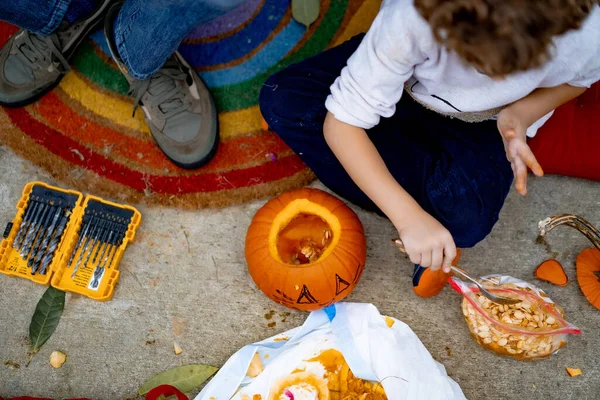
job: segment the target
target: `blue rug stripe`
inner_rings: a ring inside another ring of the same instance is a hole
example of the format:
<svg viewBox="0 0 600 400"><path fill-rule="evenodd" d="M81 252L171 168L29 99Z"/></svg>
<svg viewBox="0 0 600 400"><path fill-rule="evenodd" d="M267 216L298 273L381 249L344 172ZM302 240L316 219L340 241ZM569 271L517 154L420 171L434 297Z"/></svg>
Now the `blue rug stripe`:
<svg viewBox="0 0 600 400"><path fill-rule="evenodd" d="M276 28L284 16L289 6L289 0L270 0L263 7L257 16L243 29L232 36L214 42L194 44L181 44L179 50L191 66L211 66L230 62L243 57L261 45Z"/></svg>
<svg viewBox="0 0 600 400"><path fill-rule="evenodd" d="M276 36L256 54L246 61L240 64L224 70L201 72L200 75L206 83L208 87L213 88L237 84L251 79L267 70L286 56L300 41L306 32L306 28L302 25L294 21L289 24Z"/></svg>

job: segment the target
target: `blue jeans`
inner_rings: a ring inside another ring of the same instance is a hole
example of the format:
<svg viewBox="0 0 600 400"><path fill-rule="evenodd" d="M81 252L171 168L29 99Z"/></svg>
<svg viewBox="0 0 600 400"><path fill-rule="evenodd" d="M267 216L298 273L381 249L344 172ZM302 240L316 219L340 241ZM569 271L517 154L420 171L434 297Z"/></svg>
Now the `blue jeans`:
<svg viewBox="0 0 600 400"><path fill-rule="evenodd" d="M445 117L425 108L404 93L392 118L383 119L375 128L366 131L391 173L400 184L422 207L450 231L458 247L472 247L487 236L496 222L512 183L513 175L494 121L471 123ZM380 212L375 205L355 184L327 145L323 133L323 125L327 112L324 104L331 86L362 39L361 35L341 45L280 71L268 79L260 94L260 106L262 114L269 126L291 147L326 186L339 195L364 208Z"/></svg>
<svg viewBox="0 0 600 400"><path fill-rule="evenodd" d="M115 25L115 37L119 52L130 74L139 79L145 79L153 75L176 50L187 33L195 27L206 23L231 11L245 0L126 0L120 12ZM79 0L0 0L0 19L41 35L48 35L55 31L61 22L70 3Z"/></svg>

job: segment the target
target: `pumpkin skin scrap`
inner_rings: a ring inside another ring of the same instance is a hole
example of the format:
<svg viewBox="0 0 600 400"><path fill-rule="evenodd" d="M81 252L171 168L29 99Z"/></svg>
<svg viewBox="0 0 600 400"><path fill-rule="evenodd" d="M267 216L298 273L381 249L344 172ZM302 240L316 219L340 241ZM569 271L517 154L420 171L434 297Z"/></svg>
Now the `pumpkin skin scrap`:
<svg viewBox="0 0 600 400"><path fill-rule="evenodd" d="M256 284L269 298L289 308L310 311L321 309L348 296L359 281L366 261L366 243L363 226L356 214L340 200L318 189L305 188L287 192L268 201L256 214L251 223L246 236L245 252L249 273Z"/></svg>

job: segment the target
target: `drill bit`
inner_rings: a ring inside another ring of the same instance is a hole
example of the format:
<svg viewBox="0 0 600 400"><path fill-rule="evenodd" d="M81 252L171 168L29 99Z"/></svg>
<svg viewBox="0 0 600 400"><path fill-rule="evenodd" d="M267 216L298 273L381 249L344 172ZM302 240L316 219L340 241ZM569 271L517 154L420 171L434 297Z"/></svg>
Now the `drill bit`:
<svg viewBox="0 0 600 400"><path fill-rule="evenodd" d="M68 221L70 216L70 211L66 210L62 217L54 235L43 258L41 263L40 274L45 275L47 271L48 266L52 261L56 250L59 244Z"/></svg>
<svg viewBox="0 0 600 400"><path fill-rule="evenodd" d="M100 222L100 219L94 216L90 222L91 228L90 235L86 236L81 246L81 250L72 275L72 278L74 278L76 273L78 270L83 257L89 246L91 239L97 230Z"/></svg>
<svg viewBox="0 0 600 400"><path fill-rule="evenodd" d="M80 230L80 234L75 246L70 256L69 260L67 264L67 267L71 266L73 259L84 239L87 235L90 228L93 217L89 217L89 214L86 219L86 216L84 216Z"/></svg>
<svg viewBox="0 0 600 400"><path fill-rule="evenodd" d="M43 233L44 235L41 243L34 252L28 263L28 265L32 268L31 272L32 276L39 268L43 257L47 251L50 240L62 215L63 211L61 207L62 202L59 202L58 207L55 212L49 227Z"/></svg>
<svg viewBox="0 0 600 400"><path fill-rule="evenodd" d="M117 230L117 234L114 241L114 251L111 256L109 261L108 262L106 266L110 268L117 253L119 248L123 242L125 235L126 232L128 228L128 225L119 225L119 229Z"/></svg>
<svg viewBox="0 0 600 400"><path fill-rule="evenodd" d="M46 218L47 213L50 208L49 204L43 204L41 208L41 212L37 219L33 221L32 226L29 231L26 237L20 254L23 259L27 259L30 251Z"/></svg>
<svg viewBox="0 0 600 400"><path fill-rule="evenodd" d="M110 222L109 221L109 225L108 229L109 233L108 236L105 241L105 244L103 248L102 252L100 255L99 261L99 265L101 264L104 257L108 248L110 247L114 233L115 233L116 223ZM96 258L94 258L93 263L95 263Z"/></svg>
<svg viewBox="0 0 600 400"><path fill-rule="evenodd" d="M89 246L91 242L91 247L82 265L83 268L86 268L94 249L100 238L103 232L106 222L106 220L102 219L99 224L99 228L94 236L88 244Z"/></svg>
<svg viewBox="0 0 600 400"><path fill-rule="evenodd" d="M29 267L33 268L34 262L42 248L42 244L47 234L55 214L56 206L52 204L46 215L46 217L43 221L38 235L35 239L32 246L30 255L27 263ZM31 272L35 273L35 269Z"/></svg>
<svg viewBox="0 0 600 400"><path fill-rule="evenodd" d="M95 289L99 285L99 280L103 274L106 266L106 264L109 259L112 252L116 245L118 240L119 230L121 225L117 222L110 225L110 233L107 239L107 242L100 257L100 261L98 265L95 269L93 274L93 278L91 283L91 287ZM118 218L119 223L122 218ZM108 253L105 252L108 248ZM112 263L112 257L111 260Z"/></svg>
<svg viewBox="0 0 600 400"><path fill-rule="evenodd" d="M42 209L44 206L44 204L40 202L37 202L35 212L32 212L29 223L26 229L22 232L21 237L18 244L19 246L19 252L23 250L24 245L27 241L27 238L31 236L35 225L36 221L38 221L41 214Z"/></svg>
<svg viewBox="0 0 600 400"><path fill-rule="evenodd" d="M110 232L112 228L112 222L109 220L106 221L106 226L101 238L99 239L99 243L97 247L94 255L92 259L91 265L95 264L101 249L101 248L105 247L106 242Z"/></svg>
<svg viewBox="0 0 600 400"><path fill-rule="evenodd" d="M37 209L39 203L36 201L37 197L35 198L31 198L26 211L23 217L23 220L18 230L13 243L13 248L20 251L20 245L23 239L23 237Z"/></svg>

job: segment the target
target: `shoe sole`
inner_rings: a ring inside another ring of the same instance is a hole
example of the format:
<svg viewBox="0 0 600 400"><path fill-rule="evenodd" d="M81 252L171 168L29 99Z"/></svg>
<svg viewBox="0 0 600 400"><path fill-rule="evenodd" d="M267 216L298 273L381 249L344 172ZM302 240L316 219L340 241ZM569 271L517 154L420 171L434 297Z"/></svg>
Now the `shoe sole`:
<svg viewBox="0 0 600 400"><path fill-rule="evenodd" d="M81 33L78 38L73 41L69 49L64 54L65 57L69 62L75 52L92 31L100 25L103 19L104 14L113 2L109 0L104 3L99 7L95 11L89 18L88 25L82 29ZM7 103L0 101L0 106L8 108L18 108L26 106L33 103L55 88L60 82L64 78L65 74L61 74L56 81L33 96L25 100L22 100L17 102Z"/></svg>

